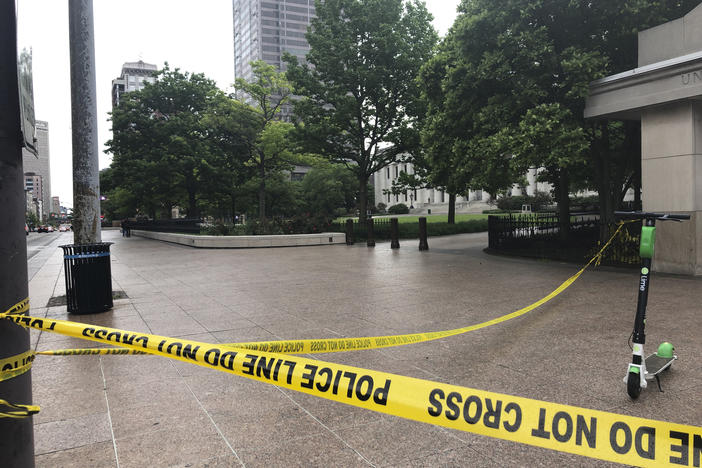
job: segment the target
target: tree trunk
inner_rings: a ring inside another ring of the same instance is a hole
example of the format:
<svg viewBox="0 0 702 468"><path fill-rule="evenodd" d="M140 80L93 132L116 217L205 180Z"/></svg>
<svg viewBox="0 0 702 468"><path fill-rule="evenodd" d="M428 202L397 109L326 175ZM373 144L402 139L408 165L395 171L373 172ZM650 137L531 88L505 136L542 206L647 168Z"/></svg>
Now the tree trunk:
<svg viewBox="0 0 702 468"><path fill-rule="evenodd" d="M557 186L558 209L559 225L559 236L562 241L567 241L569 236L570 224L569 188L569 179L568 170L565 168L560 168L559 173L559 180Z"/></svg>
<svg viewBox="0 0 702 468"><path fill-rule="evenodd" d="M236 209L235 196L232 192L230 195L231 209L231 215L232 223L235 223L236 219Z"/></svg>
<svg viewBox="0 0 702 468"><path fill-rule="evenodd" d="M197 207L196 198L194 191L189 188L188 191L188 218L199 218L199 215Z"/></svg>
<svg viewBox="0 0 702 468"><path fill-rule="evenodd" d="M627 124L627 138L630 142L630 155L634 171L632 187L634 191L634 210L642 210L641 187L642 183L641 154L641 133L640 122L625 123Z"/></svg>
<svg viewBox="0 0 702 468"><path fill-rule="evenodd" d="M456 212L455 214L456 206L456 194L452 193L449 193L448 217L448 224L455 224L455 218Z"/></svg>
<svg viewBox="0 0 702 468"><path fill-rule="evenodd" d="M199 216L196 199L197 185L194 173L194 169L189 169L186 175L185 186L187 191L188 197L188 218L198 218Z"/></svg>
<svg viewBox="0 0 702 468"><path fill-rule="evenodd" d="M265 166L263 156L261 156L261 163L259 169L259 173L260 181L258 190L259 206L259 218L260 222L265 222L266 218L266 194L265 171Z"/></svg>
<svg viewBox="0 0 702 468"><path fill-rule="evenodd" d="M614 196L611 185L611 163L609 149L610 149L609 128L607 123L602 123L602 138L597 159L599 167L599 184L598 188L600 208L600 227L599 238L601 242L606 242L609 237L609 224L613 222L614 200Z"/></svg>
<svg viewBox="0 0 702 468"><path fill-rule="evenodd" d="M365 224L366 220L367 200L367 182L368 178L363 176L359 176L358 180L359 184L358 206L359 214L359 224Z"/></svg>

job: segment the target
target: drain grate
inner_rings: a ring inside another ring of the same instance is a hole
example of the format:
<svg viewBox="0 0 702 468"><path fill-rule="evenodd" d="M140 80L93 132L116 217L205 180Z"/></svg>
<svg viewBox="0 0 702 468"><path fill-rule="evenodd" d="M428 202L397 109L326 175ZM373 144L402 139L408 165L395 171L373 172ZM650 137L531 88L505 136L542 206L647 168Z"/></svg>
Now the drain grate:
<svg viewBox="0 0 702 468"><path fill-rule="evenodd" d="M65 294L60 296L55 296L50 298L46 306L47 307L55 307L66 306L67 304ZM128 295L123 291L119 290L114 290L112 293L113 300L124 299L129 299Z"/></svg>

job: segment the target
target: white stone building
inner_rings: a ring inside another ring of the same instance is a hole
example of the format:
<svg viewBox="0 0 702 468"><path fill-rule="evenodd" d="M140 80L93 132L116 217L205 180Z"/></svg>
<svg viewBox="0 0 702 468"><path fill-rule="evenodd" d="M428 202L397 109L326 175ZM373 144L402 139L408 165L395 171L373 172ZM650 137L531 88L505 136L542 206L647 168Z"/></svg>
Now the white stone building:
<svg viewBox="0 0 702 468"><path fill-rule="evenodd" d="M155 83L155 78L154 76L158 69L157 65L146 63L140 60L137 62L130 62L124 63L122 69L120 77L112 80L112 102L113 108L119 105L120 98L123 93L141 90L144 86L144 82Z"/></svg>
<svg viewBox="0 0 702 468"><path fill-rule="evenodd" d="M399 203L403 203L417 212L423 212L431 208L433 212L444 212L448 211L449 195L445 191L438 189L424 189L410 190L398 196L384 192L390 190L394 181L398 178L401 172L414 173L413 164L401 162L391 164L374 174L374 184L375 204L383 203L388 207ZM490 194L481 190L470 190L467 196L456 196L456 211L479 211L490 208L489 203L491 199ZM511 190L511 195L533 195L537 192L551 192L550 184L536 181L537 175L537 169L530 169L526 175L527 186L520 186L515 184Z"/></svg>

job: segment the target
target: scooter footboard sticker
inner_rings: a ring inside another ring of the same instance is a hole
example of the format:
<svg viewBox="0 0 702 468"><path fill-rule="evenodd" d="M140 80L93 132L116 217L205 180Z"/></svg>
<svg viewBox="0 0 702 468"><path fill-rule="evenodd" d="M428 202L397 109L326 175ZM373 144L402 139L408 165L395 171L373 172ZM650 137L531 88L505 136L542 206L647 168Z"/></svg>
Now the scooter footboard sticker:
<svg viewBox="0 0 702 468"><path fill-rule="evenodd" d="M126 348L187 362L346 404L412 420L582 456L639 466L700 466L702 454L702 427L670 423L491 392L290 355L225 347L221 345L140 333L66 321L13 315L7 318L23 326L107 344L117 344Z"/></svg>

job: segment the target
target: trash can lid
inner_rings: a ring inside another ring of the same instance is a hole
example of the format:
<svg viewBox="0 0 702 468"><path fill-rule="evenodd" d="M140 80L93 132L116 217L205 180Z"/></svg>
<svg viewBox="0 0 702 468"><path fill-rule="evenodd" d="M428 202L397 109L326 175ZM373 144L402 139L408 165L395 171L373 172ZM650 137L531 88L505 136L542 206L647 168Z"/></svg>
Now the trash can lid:
<svg viewBox="0 0 702 468"><path fill-rule="evenodd" d="M102 242L100 243L74 244L60 245L59 247L63 249L64 253L65 254L73 252L74 253L106 252L109 253L109 249L113 242Z"/></svg>

